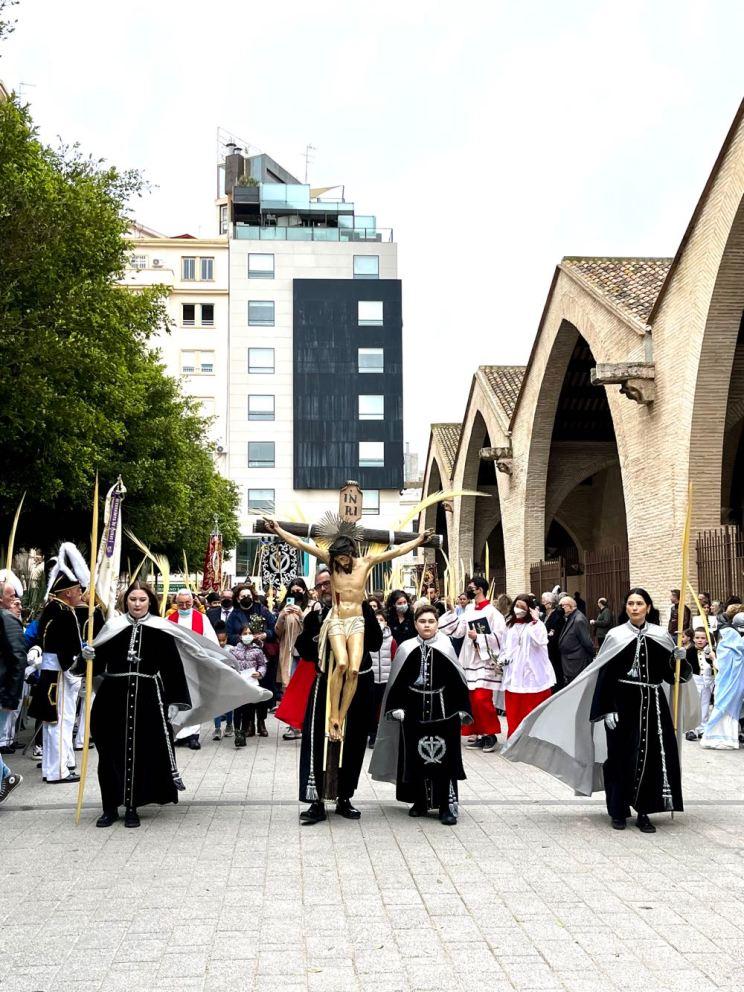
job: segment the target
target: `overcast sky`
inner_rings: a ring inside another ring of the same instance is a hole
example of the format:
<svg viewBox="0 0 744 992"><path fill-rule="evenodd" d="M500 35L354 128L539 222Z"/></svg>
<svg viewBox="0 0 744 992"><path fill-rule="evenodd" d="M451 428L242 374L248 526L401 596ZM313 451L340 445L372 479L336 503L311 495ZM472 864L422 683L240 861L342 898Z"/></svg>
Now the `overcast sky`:
<svg viewBox="0 0 744 992"><path fill-rule="evenodd" d="M738 0L583 2L576 0L450 1L390 0L269 4L230 0L212 4L190 0L21 0L16 33L4 45L0 77L29 101L43 139L71 142L122 167L138 167L156 188L135 209L140 221L165 233L215 234L216 127L229 129L303 178L305 145L316 145L309 176L314 185L346 184L346 197L395 231L404 296L406 438L424 455L431 421L460 420L476 365L526 362L555 265L563 255L673 255L744 91L744 4Z"/></svg>

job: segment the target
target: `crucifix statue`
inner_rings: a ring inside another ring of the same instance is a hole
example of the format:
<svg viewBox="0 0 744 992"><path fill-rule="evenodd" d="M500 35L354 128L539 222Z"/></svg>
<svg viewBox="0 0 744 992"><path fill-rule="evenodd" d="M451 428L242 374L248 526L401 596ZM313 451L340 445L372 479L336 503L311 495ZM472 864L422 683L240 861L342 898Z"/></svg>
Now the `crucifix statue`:
<svg viewBox="0 0 744 992"><path fill-rule="evenodd" d="M342 741L344 721L355 692L364 650L364 620L362 609L369 574L376 565L406 554L421 545L438 543L432 529L416 535L364 530L357 522L361 514L361 493L356 483L348 483L341 490L339 515L328 512L318 525L300 527L265 518L260 530L274 534L287 543L315 557L329 566L332 588L333 604L321 631L320 657L323 657L322 645L327 641L330 645L335 663L329 678L329 711L327 733L330 741ZM380 554L361 554L360 544L382 543L392 546ZM326 547L310 542L309 537L321 538ZM307 534L307 541L298 536L297 532Z"/></svg>

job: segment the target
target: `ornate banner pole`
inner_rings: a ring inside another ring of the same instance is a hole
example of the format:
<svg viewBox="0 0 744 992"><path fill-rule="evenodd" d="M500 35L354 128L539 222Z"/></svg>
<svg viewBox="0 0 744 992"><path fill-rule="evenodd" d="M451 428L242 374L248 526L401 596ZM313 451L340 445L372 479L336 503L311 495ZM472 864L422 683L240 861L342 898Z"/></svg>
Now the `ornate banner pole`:
<svg viewBox="0 0 744 992"><path fill-rule="evenodd" d="M96 472L93 501L93 509L90 550L90 578L88 594L88 613L86 633L86 641L88 645L92 644L94 631L94 618L96 599L96 575L98 536L98 517L99 487L98 472ZM89 658L86 661L85 684L86 688L85 697L85 726L80 778L75 819L77 825L80 821L88 763L90 736L90 715L92 698L93 660Z"/></svg>

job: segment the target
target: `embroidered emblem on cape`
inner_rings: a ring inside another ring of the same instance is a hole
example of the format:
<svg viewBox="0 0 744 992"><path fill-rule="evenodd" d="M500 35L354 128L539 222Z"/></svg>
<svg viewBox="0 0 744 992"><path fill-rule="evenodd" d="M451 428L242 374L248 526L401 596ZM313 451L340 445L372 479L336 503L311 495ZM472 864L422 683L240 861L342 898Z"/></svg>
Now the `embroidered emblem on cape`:
<svg viewBox="0 0 744 992"><path fill-rule="evenodd" d="M418 752L425 764L441 764L447 750L445 740L439 736L427 736L420 739L418 745Z"/></svg>

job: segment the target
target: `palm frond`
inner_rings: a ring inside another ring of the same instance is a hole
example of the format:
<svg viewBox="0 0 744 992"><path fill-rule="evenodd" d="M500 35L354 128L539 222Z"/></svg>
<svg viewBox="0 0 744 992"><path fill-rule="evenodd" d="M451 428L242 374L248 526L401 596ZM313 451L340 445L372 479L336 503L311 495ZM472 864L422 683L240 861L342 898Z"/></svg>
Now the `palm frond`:
<svg viewBox="0 0 744 992"><path fill-rule="evenodd" d="M26 492L24 491L17 508L14 518L9 537L6 561L6 568L9 572L12 571L12 563L14 552L14 547L17 528L22 508L25 498Z"/></svg>
<svg viewBox="0 0 744 992"><path fill-rule="evenodd" d="M491 494L468 490L451 490L447 491L441 490L432 494L420 502L403 518L398 523L396 529L402 530L409 524L422 512L437 503L447 500L465 496L480 497L487 497L491 498Z"/></svg>
<svg viewBox="0 0 744 992"><path fill-rule="evenodd" d="M160 572L163 583L163 591L160 610L161 616L165 616L168 595L170 588L170 565L167 556L153 553L130 529L125 528L125 532L129 538L155 566Z"/></svg>

